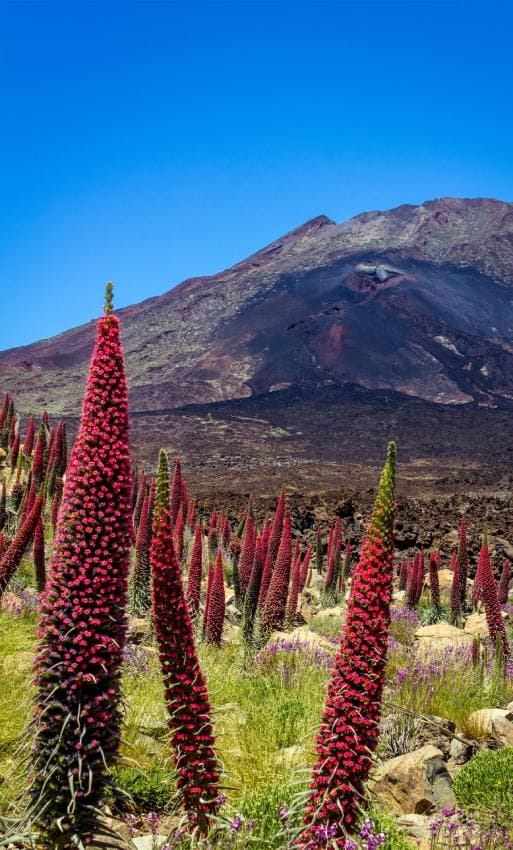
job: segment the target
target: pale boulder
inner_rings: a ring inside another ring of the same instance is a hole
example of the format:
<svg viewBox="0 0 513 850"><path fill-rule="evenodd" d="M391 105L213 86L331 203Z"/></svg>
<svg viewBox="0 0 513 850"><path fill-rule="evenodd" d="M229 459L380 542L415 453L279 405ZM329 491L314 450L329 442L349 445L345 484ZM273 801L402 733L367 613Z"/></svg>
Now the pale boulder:
<svg viewBox="0 0 513 850"><path fill-rule="evenodd" d="M382 806L398 815L416 814L418 815L427 814L455 804L455 798L452 789L452 781L443 759L443 753L437 748L431 745L425 745L419 749L383 762L375 770L369 783L370 790Z"/></svg>

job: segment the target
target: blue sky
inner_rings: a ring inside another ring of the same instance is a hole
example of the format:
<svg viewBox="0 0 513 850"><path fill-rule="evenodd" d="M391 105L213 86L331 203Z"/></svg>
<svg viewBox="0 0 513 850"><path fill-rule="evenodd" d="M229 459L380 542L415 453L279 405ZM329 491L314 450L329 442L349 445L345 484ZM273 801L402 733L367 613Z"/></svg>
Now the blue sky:
<svg viewBox="0 0 513 850"><path fill-rule="evenodd" d="M339 221L359 212L442 196L491 196L513 201L513 66L511 62L512 3L411 0L407 2L271 2L74 2L0 2L0 285L3 319L0 325L0 349L31 342L89 320L101 309L104 280L115 280L119 307L165 291L188 276L218 272L313 216L324 213Z"/></svg>

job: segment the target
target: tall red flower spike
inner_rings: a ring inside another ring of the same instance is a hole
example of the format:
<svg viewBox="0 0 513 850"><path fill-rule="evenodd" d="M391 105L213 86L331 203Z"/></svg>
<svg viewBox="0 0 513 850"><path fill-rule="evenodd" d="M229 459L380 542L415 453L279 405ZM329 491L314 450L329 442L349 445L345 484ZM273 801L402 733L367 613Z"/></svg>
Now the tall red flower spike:
<svg viewBox="0 0 513 850"><path fill-rule="evenodd" d="M303 590L307 582L309 569L312 553L312 548L310 545L307 549L302 561L300 571L300 591L304 591Z"/></svg>
<svg viewBox="0 0 513 850"><path fill-rule="evenodd" d="M115 761L120 743L121 708L120 678L127 624L125 612L129 563L130 520L130 469L127 390L117 317L112 314L112 285L107 285L105 316L100 319L86 387L79 431L70 460L48 578L41 599L39 630L39 650L36 661L36 706L34 724L33 778L31 788L34 819L43 832L47 845L66 848L87 840L96 825L96 814L110 780L109 766Z"/></svg>
<svg viewBox="0 0 513 850"><path fill-rule="evenodd" d="M40 514L34 533L33 554L34 567L37 590L41 593L44 589L46 581L45 552L45 545L43 521Z"/></svg>
<svg viewBox="0 0 513 850"><path fill-rule="evenodd" d="M177 519L174 528L174 540L175 550L180 564L182 561L184 550L184 503L182 502L179 509Z"/></svg>
<svg viewBox="0 0 513 850"><path fill-rule="evenodd" d="M393 521L395 474L395 445L391 442L380 483L373 514L353 578L346 619L330 679L322 721L316 742L317 760L313 768L310 794L305 813L305 827L295 846L306 849L320 846L320 839L328 833L331 839L330 848L341 850L345 847L346 833L355 829L364 792L364 786L372 764L372 756L378 742L382 695L384 684L393 582Z"/></svg>
<svg viewBox="0 0 513 850"><path fill-rule="evenodd" d="M36 489L38 489L44 479L45 473L45 461L46 439L46 431L45 426L41 425L36 443L32 464L32 478L35 484Z"/></svg>
<svg viewBox="0 0 513 850"><path fill-rule="evenodd" d="M216 564L211 586L206 626L205 637L207 642L219 646L221 642L224 622L225 608L224 573L222 554L220 550L217 551Z"/></svg>
<svg viewBox="0 0 513 850"><path fill-rule="evenodd" d="M487 540L486 531L483 537L483 544L481 550L481 570L480 574L481 596L485 612L490 637L495 646L501 645L503 659L505 663L509 657L509 644L503 619L499 601L497 584L492 569Z"/></svg>
<svg viewBox="0 0 513 850"><path fill-rule="evenodd" d="M211 817L217 811L219 774L214 749L214 738L206 683L198 661L192 624L184 594L180 566L174 550L169 501L169 476L166 454L160 452L151 552L151 563L153 582L153 616L169 716L168 723L175 755L178 791L193 825L202 833L207 832Z"/></svg>
<svg viewBox="0 0 513 850"><path fill-rule="evenodd" d="M187 599L192 618L196 618L199 612L200 606L200 599L202 572L203 542L203 528L201 523L196 524L188 574L187 591Z"/></svg>
<svg viewBox="0 0 513 850"><path fill-rule="evenodd" d="M418 567L419 553L415 552L413 560L409 565L408 572L406 590L406 603L407 607L413 610L416 608L417 602L417 589Z"/></svg>
<svg viewBox="0 0 513 850"><path fill-rule="evenodd" d="M0 559L0 601L9 583L13 577L20 564L24 554L28 547L31 541L39 518L43 507L43 496L37 496L29 512L23 520L21 525L10 544Z"/></svg>
<svg viewBox="0 0 513 850"><path fill-rule="evenodd" d="M505 604L508 602L509 588L511 577L511 565L508 559L504 560L500 579L498 592L499 596L499 604Z"/></svg>
<svg viewBox="0 0 513 850"><path fill-rule="evenodd" d="M435 552L431 552L429 560L430 589L431 599L431 603L438 616L441 611L440 586L438 572L438 560Z"/></svg>
<svg viewBox="0 0 513 850"><path fill-rule="evenodd" d="M261 619L261 628L263 633L282 629L285 621L291 566L292 550L291 527L291 517L287 509L283 524L282 535L275 566L268 589Z"/></svg>

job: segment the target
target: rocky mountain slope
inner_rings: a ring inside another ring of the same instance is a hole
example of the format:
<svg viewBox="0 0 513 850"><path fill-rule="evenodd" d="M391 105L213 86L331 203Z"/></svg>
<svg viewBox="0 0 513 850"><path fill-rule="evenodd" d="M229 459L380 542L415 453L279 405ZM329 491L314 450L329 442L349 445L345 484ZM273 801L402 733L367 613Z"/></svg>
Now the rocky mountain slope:
<svg viewBox="0 0 513 850"><path fill-rule="evenodd" d="M471 445L475 464L508 460L500 447L508 410L513 404L513 204L484 199L444 199L363 214L339 225L320 215L238 264L216 276L189 279L163 295L122 310L124 345L129 376L135 440L149 454L156 444L173 444L187 455L190 438L200 442L199 454L226 460L233 453L234 434L239 458L246 457L237 475L268 452L275 458L278 439L283 462L346 462L372 447L370 464L379 458L387 438L394 436L406 443L415 465L414 434L421 433L423 444L416 457L440 454L442 464L465 455L465 444ZM21 412L33 412L45 405L51 414L77 414L94 333L94 322L52 338L0 353L0 390L10 390ZM345 420L347 439L331 427L334 415ZM339 444L334 459L330 441L336 434ZM452 434L448 443L444 436L444 421ZM442 410L454 410L447 420ZM360 424L348 425L357 416Z"/></svg>
<svg viewBox="0 0 513 850"><path fill-rule="evenodd" d="M156 410L246 397L292 386L322 385L348 381L370 389L387 388L447 405L475 401L483 405L499 405L513 399L513 205L492 200L437 199L418 206L402 206L387 212L364 213L340 225L321 215L233 267L215 276L189 279L167 293L121 311L133 411ZM0 384L15 394L20 408L27 410L45 404L56 413L76 413L93 337L92 323L50 339L0 353Z"/></svg>

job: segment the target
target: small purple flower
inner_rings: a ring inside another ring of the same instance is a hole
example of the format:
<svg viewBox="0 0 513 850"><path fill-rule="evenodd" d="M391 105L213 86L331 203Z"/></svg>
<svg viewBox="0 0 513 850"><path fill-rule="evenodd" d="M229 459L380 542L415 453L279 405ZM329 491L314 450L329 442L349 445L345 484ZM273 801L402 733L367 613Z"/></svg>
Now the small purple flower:
<svg viewBox="0 0 513 850"><path fill-rule="evenodd" d="M232 820L230 823L230 828L233 832L237 833L240 831L243 821L243 817L239 814L237 814Z"/></svg>
<svg viewBox="0 0 513 850"><path fill-rule="evenodd" d="M288 807L284 805L282 806L281 806L279 810L279 814L280 820L284 821L288 819L289 813Z"/></svg>
<svg viewBox="0 0 513 850"><path fill-rule="evenodd" d="M156 835L157 833L160 820L159 815L155 812L149 812L146 817L146 822L148 827L153 835Z"/></svg>
<svg viewBox="0 0 513 850"><path fill-rule="evenodd" d="M125 819L125 821L129 830L130 835L132 836L137 826L138 820L136 816L132 814L128 814Z"/></svg>

